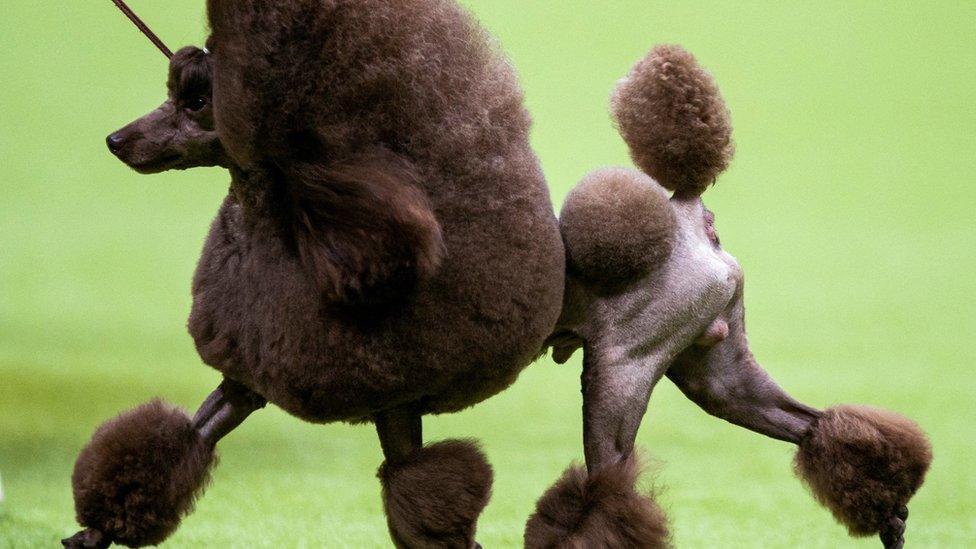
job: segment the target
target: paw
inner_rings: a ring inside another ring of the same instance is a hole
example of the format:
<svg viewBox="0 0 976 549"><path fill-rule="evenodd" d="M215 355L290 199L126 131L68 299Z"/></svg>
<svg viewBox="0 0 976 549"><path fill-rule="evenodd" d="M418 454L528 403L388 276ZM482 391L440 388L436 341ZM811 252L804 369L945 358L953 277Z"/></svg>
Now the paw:
<svg viewBox="0 0 976 549"><path fill-rule="evenodd" d="M78 532L73 536L61 540L62 545L69 549L103 549L107 548L111 545L111 541L100 530L89 528Z"/></svg>
<svg viewBox="0 0 976 549"><path fill-rule="evenodd" d="M902 506L896 511L896 515L890 518L887 523L882 529L880 533L880 537L885 549L903 549L905 541L904 536L908 514L908 507Z"/></svg>

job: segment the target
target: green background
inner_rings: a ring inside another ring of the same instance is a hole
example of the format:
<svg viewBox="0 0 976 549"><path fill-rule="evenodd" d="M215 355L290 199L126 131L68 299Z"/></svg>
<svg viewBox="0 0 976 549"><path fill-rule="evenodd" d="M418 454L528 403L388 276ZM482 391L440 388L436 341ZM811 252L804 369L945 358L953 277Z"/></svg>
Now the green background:
<svg viewBox="0 0 976 549"><path fill-rule="evenodd" d="M535 123L533 138L558 206L573 183L591 168L628 162L625 148L608 121L607 97L617 79L655 42L681 42L714 73L732 110L738 151L734 165L705 196L726 247L745 267L752 348L775 377L800 400L817 406L856 401L898 410L916 419L932 436L936 458L928 482L912 504L908 547L962 547L976 543L974 348L976 149L976 2L707 2L472 0L465 2L501 41L521 75ZM193 409L218 382L218 374L201 364L185 331L191 273L209 223L227 187L228 175L215 169L139 177L108 154L103 136L156 106L164 98L165 60L106 0L47 3L5 0L0 28L0 465L5 499L0 505L0 547L50 547L75 530L68 479L74 457L98 423L155 395ZM375 473L381 455L370 427L306 425L273 408L260 412L224 441L214 484L168 545L174 547L389 547ZM665 380L655 393L638 442L652 458L648 483L657 486L680 547L880 547L878 540L850 540L791 474L792 448L702 414ZM427 438L480 437L496 469L494 498L480 521L479 539L487 548L516 547L535 500L581 452L578 356L562 368L540 359L510 390L465 413L427 420ZM206 34L202 0L132 1L132 5L172 47L200 42Z"/></svg>

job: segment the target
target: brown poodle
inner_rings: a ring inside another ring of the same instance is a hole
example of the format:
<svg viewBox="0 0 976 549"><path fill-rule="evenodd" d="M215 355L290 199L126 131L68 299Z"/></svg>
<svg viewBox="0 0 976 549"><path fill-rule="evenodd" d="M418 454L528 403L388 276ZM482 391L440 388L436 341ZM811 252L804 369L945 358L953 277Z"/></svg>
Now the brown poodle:
<svg viewBox="0 0 976 549"><path fill-rule="evenodd" d="M564 311L550 341L557 361L565 361L577 348L584 348L583 393L586 470L573 466L539 501L524 533L527 548L667 547L668 532L662 511L633 487L637 472L634 441L654 385L665 375L708 413L762 434L799 445L794 467L816 496L854 536L879 535L887 548L902 547L908 501L920 486L932 458L929 442L915 423L891 413L863 407L843 406L821 411L797 402L784 392L756 362L748 346L744 322L743 273L735 259L721 248L712 216L699 197L728 165L733 153L728 112L713 81L689 53L676 46L658 46L618 86L612 104L618 127L643 173L621 168L602 169L588 176L570 194L561 212L561 228L566 247L568 269Z"/></svg>
<svg viewBox="0 0 976 549"><path fill-rule="evenodd" d="M931 457L928 442L912 422L885 412L845 406L821 412L793 401L755 364L744 336L741 268L722 248L700 195L726 167L732 154L728 115L711 78L680 48L658 47L622 84L613 100L619 126L644 174L624 169L599 170L576 187L563 208L561 244L542 179L525 137L528 123L512 73L462 11L447 0L284 2L210 0L211 53L187 47L172 58L167 103L107 139L112 152L140 172L220 164L232 172L231 190L215 221L194 281L190 329L202 358L227 376L193 418L155 401L102 425L79 458L73 478L78 519L87 528L65 543L75 547L158 544L174 531L209 475L215 443L267 400L306 420L375 422L386 459L379 472L391 536L398 547L473 547L476 521L490 494L491 469L475 445L460 440L422 446L421 416L471 406L507 386L547 340L559 362L583 346L585 469L572 467L541 499L524 535L527 547L651 547L667 545L667 520L652 499L634 490L640 467L633 453L634 438L654 384L666 374L707 411L767 435L800 444L796 467L817 495L855 535L880 533L888 548L901 545L908 500L919 487ZM563 287L563 243L569 259L562 314L557 323Z"/></svg>
<svg viewBox="0 0 976 549"><path fill-rule="evenodd" d="M107 138L110 149L122 160L143 173L213 164L229 167L233 181L208 236L195 276L189 329L202 359L226 377L192 420L182 412L156 403L135 409L102 426L80 456L73 477L77 518L86 529L64 543L76 547L155 544L169 536L206 479L216 441L268 401L310 422L373 422L387 458L379 473L391 536L398 547L473 547L476 522L490 495L492 470L474 442L450 441L423 446L422 415L456 412L506 389L540 352L560 313L564 283L564 250L547 187L527 137L530 123L511 65L494 50L483 30L452 0L355 0L312 1L210 0L208 51L186 47L171 58L168 99L160 108Z"/></svg>

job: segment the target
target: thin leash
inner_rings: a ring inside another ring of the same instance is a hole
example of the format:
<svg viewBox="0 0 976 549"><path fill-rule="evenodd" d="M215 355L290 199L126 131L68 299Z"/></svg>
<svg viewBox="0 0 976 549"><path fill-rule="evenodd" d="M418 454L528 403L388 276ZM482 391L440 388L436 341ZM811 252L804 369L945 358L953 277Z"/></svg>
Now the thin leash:
<svg viewBox="0 0 976 549"><path fill-rule="evenodd" d="M111 0L144 35L169 59L173 56L173 53L157 35L135 14L123 0Z"/></svg>

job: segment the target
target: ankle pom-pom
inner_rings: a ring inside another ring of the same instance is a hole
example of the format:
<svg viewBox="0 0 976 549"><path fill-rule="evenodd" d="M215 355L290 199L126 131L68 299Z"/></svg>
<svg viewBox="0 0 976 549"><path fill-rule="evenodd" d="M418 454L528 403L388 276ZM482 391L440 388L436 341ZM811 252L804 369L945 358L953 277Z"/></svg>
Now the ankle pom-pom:
<svg viewBox="0 0 976 549"><path fill-rule="evenodd" d="M816 499L830 510L836 519L846 526L852 536L867 536L877 534L884 529L891 518L897 516L921 486L932 459L931 443L916 423L897 414L864 406L840 406L825 411L801 442L794 463L795 472L809 487Z"/></svg>
<svg viewBox="0 0 976 549"><path fill-rule="evenodd" d="M472 548L476 546L474 539L478 517L490 499L493 472L484 455L473 441L449 440L423 447L405 460L394 464L384 463L377 472L383 486L383 500L391 536L398 548Z"/></svg>
<svg viewBox="0 0 976 549"><path fill-rule="evenodd" d="M106 422L97 429L91 440L78 456L72 476L73 491L77 520L81 525L100 531L114 543L135 547L158 544L167 538L178 526L183 516L192 510L193 503L209 479L209 470L215 459L212 447L203 441L184 412L156 399Z"/></svg>
<svg viewBox="0 0 976 549"><path fill-rule="evenodd" d="M580 466L569 467L557 482L537 502L536 510L527 523L524 539L526 549L610 547L617 548L665 548L670 546L667 519L664 513L654 500L637 492L635 486L640 470L638 460L632 456L626 460L588 475L586 469Z"/></svg>

